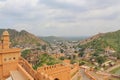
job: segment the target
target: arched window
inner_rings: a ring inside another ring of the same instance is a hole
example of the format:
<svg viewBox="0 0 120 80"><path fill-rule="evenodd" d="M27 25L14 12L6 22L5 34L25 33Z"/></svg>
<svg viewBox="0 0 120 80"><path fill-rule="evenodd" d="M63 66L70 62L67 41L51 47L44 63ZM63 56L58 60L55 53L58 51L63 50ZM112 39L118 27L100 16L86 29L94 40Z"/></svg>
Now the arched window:
<svg viewBox="0 0 120 80"><path fill-rule="evenodd" d="M56 80L60 80L57 78L53 79Z"/></svg>

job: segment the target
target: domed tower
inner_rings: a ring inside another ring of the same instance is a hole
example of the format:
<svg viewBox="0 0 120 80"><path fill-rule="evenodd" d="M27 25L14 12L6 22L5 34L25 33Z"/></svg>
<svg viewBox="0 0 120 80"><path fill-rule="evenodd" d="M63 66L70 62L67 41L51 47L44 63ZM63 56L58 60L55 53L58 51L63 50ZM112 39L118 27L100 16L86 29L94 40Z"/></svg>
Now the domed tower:
<svg viewBox="0 0 120 80"><path fill-rule="evenodd" d="M8 31L4 31L2 35L2 41L3 45L2 48L4 49L8 49L10 44L9 40L10 42L9 35Z"/></svg>
<svg viewBox="0 0 120 80"><path fill-rule="evenodd" d="M10 46L10 40L8 31L4 31L2 35L2 39L0 40L2 40L0 44L1 44L0 47L1 45L0 52L0 80L5 80L1 78L6 78L10 76L10 71L14 71L17 70L17 67L20 55L20 49L18 48L14 48L10 47L12 48L8 47Z"/></svg>

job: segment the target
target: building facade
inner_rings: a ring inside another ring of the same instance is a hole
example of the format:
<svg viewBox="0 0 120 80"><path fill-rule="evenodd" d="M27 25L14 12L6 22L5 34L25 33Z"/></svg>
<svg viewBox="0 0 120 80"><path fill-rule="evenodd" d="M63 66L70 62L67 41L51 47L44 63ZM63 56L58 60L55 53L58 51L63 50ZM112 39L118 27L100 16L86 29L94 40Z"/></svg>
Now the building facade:
<svg viewBox="0 0 120 80"><path fill-rule="evenodd" d="M20 49L16 48L9 48L10 44L9 39L10 41L9 37L9 33L6 31L4 31L2 35L1 41L0 44L0 78L4 77L8 77L10 75L10 71L18 69L17 68L17 66L20 54Z"/></svg>

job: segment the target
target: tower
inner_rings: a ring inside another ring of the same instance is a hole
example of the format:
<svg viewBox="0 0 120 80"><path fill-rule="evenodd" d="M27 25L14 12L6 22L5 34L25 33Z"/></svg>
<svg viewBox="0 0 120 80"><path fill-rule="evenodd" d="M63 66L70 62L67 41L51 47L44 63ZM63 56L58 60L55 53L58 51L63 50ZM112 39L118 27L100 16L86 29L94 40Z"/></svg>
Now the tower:
<svg viewBox="0 0 120 80"><path fill-rule="evenodd" d="M20 49L18 48L9 48L10 44L9 35L8 31L4 31L2 35L2 41L0 43L0 79L6 77L8 77L10 75L10 71L13 71L17 69L18 62L20 55Z"/></svg>
<svg viewBox="0 0 120 80"><path fill-rule="evenodd" d="M8 31L4 31L2 35L2 48L4 49L8 49L10 44L9 39L9 35Z"/></svg>

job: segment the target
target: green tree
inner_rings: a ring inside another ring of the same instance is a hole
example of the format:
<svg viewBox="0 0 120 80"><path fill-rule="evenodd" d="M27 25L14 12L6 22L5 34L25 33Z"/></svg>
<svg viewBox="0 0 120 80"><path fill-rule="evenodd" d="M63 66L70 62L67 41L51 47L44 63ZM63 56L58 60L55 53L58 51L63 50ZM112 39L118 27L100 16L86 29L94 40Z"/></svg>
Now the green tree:
<svg viewBox="0 0 120 80"><path fill-rule="evenodd" d="M85 64L85 62L83 61L81 62L79 62L79 64L80 66Z"/></svg>
<svg viewBox="0 0 120 80"><path fill-rule="evenodd" d="M63 60L66 58L63 56L62 56L58 59Z"/></svg>
<svg viewBox="0 0 120 80"><path fill-rule="evenodd" d="M83 51L78 54L80 55L78 56L83 57L84 53Z"/></svg>
<svg viewBox="0 0 120 80"><path fill-rule="evenodd" d="M64 53L64 50L62 49L59 50L61 51L59 52Z"/></svg>
<svg viewBox="0 0 120 80"><path fill-rule="evenodd" d="M47 54L41 54L39 57L39 62L33 66L33 69L36 69L41 66L46 65L53 65L59 63L60 63L60 61Z"/></svg>
<svg viewBox="0 0 120 80"><path fill-rule="evenodd" d="M46 50L47 46L45 45L43 45L42 48L44 50Z"/></svg>
<svg viewBox="0 0 120 80"><path fill-rule="evenodd" d="M100 64L104 63L106 61L106 57L102 56L98 56L97 58L96 56L96 61Z"/></svg>
<svg viewBox="0 0 120 80"><path fill-rule="evenodd" d="M25 49L27 50L22 51L21 56L22 54L22 57L26 58L29 53L30 55L31 51L30 49Z"/></svg>

